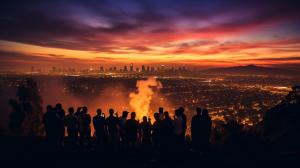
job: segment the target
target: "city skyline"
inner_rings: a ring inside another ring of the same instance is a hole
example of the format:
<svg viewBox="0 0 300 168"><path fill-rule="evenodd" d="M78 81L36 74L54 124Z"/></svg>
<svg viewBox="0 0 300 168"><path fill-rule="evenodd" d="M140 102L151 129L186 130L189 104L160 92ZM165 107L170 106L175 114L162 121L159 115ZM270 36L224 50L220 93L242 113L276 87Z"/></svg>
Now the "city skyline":
<svg viewBox="0 0 300 168"><path fill-rule="evenodd" d="M0 69L11 70L27 68L33 66L38 68L49 67L77 67L81 68L96 67L100 64L108 66L112 65L121 66L127 64L129 70L129 63L140 65L161 65L179 66L183 65L202 68L238 66L252 64L271 67L281 67L289 69L299 69L300 61L300 37L298 31L300 25L299 20L299 3L291 0L285 1L278 0L274 1L248 1L244 2L230 1L165 1L161 2L147 1L91 1L87 2L78 0L74 1L31 1L1 1L0 34Z"/></svg>

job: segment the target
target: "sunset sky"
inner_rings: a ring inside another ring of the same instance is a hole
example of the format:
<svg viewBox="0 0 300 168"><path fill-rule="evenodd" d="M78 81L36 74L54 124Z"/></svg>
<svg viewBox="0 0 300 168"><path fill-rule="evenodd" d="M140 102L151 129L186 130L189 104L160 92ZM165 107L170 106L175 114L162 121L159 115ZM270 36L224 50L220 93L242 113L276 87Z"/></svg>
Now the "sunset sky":
<svg viewBox="0 0 300 168"><path fill-rule="evenodd" d="M121 65L130 63L141 64L155 64L188 65L203 67L226 66L231 66L252 64L290 68L300 67L300 2L288 0L281 1L245 0L236 1L232 0L141 0L53 0L49 1L33 0L1 0L0 5L0 69L19 69L34 66L41 68L54 66L61 67L84 67L104 65Z"/></svg>

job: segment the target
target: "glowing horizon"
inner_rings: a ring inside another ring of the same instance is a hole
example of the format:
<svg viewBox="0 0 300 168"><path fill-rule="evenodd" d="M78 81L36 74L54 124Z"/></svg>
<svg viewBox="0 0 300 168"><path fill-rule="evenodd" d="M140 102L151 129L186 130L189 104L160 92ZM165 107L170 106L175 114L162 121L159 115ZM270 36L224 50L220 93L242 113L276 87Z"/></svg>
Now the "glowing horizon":
<svg viewBox="0 0 300 168"><path fill-rule="evenodd" d="M127 64L133 62L139 64L182 64L196 66L231 66L253 64L267 66L278 66L292 68L298 68L300 64L300 36L298 30L300 24L298 15L299 3L292 1L249 1L244 2L228 1L219 1L215 2L207 1L165 1L161 2L128 0L124 1L92 1L88 2L78 0L71 2L67 1L31 2L19 2L15 3L11 1L1 4L0 27L0 61L1 69L15 69L21 67L39 66L43 67L60 66L72 66L76 67L106 64Z"/></svg>

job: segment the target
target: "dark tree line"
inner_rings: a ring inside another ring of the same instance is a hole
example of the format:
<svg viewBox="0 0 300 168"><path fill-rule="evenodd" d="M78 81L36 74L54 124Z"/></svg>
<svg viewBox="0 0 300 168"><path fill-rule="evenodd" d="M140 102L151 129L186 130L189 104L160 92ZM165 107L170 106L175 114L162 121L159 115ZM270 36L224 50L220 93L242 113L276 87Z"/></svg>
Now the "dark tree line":
<svg viewBox="0 0 300 168"><path fill-rule="evenodd" d="M43 116L42 98L41 98L38 87L36 82L31 79L27 79L22 82L18 88L17 93L17 99L11 99L9 102L12 108L12 111L10 115L10 119L9 126L11 130L15 135L30 136L39 136L43 134L42 116Z"/></svg>

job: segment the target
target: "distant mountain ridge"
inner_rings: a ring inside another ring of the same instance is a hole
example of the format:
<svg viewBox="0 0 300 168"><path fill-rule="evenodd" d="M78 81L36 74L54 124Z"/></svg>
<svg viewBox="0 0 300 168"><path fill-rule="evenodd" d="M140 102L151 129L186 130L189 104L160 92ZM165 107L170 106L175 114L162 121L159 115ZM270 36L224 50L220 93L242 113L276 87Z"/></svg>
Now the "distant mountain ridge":
<svg viewBox="0 0 300 168"><path fill-rule="evenodd" d="M246 66L240 66L221 68L216 68L204 70L202 71L203 73L216 74L226 74L243 75L281 75L294 76L298 75L296 71L278 68L264 67L253 65L248 65Z"/></svg>

